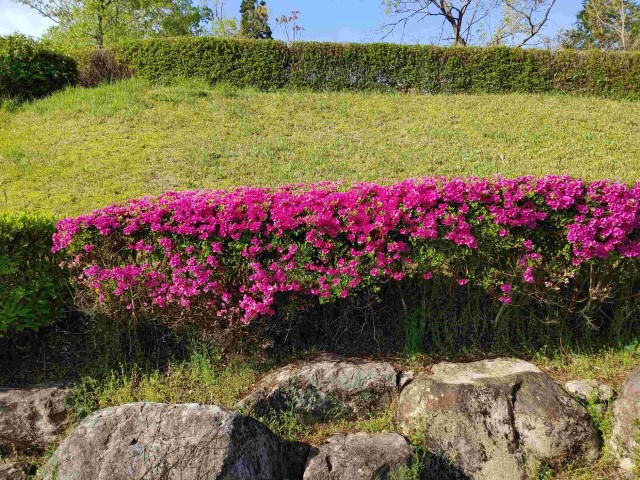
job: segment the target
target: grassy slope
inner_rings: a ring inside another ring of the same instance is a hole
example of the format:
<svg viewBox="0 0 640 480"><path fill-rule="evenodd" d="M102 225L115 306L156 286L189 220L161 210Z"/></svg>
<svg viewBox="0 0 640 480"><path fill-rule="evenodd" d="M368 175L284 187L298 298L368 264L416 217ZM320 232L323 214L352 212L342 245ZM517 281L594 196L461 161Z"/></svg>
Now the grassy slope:
<svg viewBox="0 0 640 480"><path fill-rule="evenodd" d="M448 175L469 174L485 176L499 172L507 176L529 174L566 173L592 179L605 177L636 181L640 171L640 104L600 99L528 95L488 95L430 96L353 93L258 92L190 83L167 87L153 86L138 80L90 90L72 89L12 111L0 111L0 208L41 210L62 214L75 214L134 196L159 193L171 189L227 187L237 185L264 185L344 179L348 181L402 178L438 174Z"/></svg>

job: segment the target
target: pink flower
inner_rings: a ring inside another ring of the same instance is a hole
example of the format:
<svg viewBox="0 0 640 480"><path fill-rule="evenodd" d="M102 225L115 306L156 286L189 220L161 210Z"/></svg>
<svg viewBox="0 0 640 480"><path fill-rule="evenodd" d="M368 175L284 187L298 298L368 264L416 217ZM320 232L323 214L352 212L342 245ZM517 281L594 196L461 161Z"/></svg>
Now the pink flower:
<svg viewBox="0 0 640 480"><path fill-rule="evenodd" d="M533 283L534 281L533 270L531 267L527 267L524 272L523 275L523 280L527 283Z"/></svg>
<svg viewBox="0 0 640 480"><path fill-rule="evenodd" d="M511 278L513 283L499 285L500 301L510 303L513 288L535 291L543 284L556 290L566 288L565 279L574 277L583 264L614 261L623 266L640 257L640 182L634 186L606 181L587 182L562 175L538 178L422 178L389 184L361 183L348 187L332 183L286 186L277 189L245 187L230 190L167 192L157 197L145 197L58 222L51 251L61 256L63 266L73 271L79 283L101 301L131 306L134 297L136 313L154 315L161 309L190 309L189 315L210 314L246 323L261 316L273 315L279 302L326 299L331 300L352 294L360 286L437 275L450 277L453 272L467 272L481 284L495 278ZM501 237L511 236L514 242L495 242L495 227ZM458 285L467 285L468 279L457 279Z"/></svg>

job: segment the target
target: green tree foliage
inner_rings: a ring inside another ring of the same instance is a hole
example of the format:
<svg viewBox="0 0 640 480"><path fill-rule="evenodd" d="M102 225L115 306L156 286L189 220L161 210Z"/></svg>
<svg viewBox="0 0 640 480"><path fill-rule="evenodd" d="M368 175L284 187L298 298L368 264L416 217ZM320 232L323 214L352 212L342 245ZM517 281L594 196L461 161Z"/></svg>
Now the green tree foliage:
<svg viewBox="0 0 640 480"><path fill-rule="evenodd" d="M191 0L16 0L33 8L56 23L46 34L46 39L57 45L70 49L89 46L102 48L127 38L143 38L161 36L195 35L205 33L206 23L213 19L213 10L206 6L195 6Z"/></svg>
<svg viewBox="0 0 640 480"><path fill-rule="evenodd" d="M640 49L640 3L636 0L584 0L582 9L578 14L575 27L566 33L563 44L567 48L587 49L592 48L611 50Z"/></svg>
<svg viewBox="0 0 640 480"><path fill-rule="evenodd" d="M272 31L268 23L268 11L265 0L242 0L240 8L241 19L240 28L240 35L245 38L258 39L272 39Z"/></svg>
<svg viewBox="0 0 640 480"><path fill-rule="evenodd" d="M66 86L77 83L78 73L76 62L71 58L45 48L41 43L23 35L11 35L0 38L0 101L4 98L10 98L22 100L42 97Z"/></svg>
<svg viewBox="0 0 640 480"><path fill-rule="evenodd" d="M234 37L238 35L238 23L236 18L230 17L227 16L225 10L225 0L210 0L209 7L211 10L211 17L209 21L209 28L207 34L211 36L226 38Z"/></svg>

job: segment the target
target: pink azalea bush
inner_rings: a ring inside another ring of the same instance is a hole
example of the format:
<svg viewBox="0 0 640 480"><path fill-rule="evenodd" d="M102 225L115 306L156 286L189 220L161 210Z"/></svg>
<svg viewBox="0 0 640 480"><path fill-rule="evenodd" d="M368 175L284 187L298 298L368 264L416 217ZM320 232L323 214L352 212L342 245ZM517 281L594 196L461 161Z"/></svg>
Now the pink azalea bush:
<svg viewBox="0 0 640 480"><path fill-rule="evenodd" d="M168 192L157 197L145 197L58 222L53 251L63 253L65 266L73 271L78 284L96 306L105 305L119 310L163 316L163 312L185 312L247 323L259 317L272 316L281 305L294 303L299 306L353 296L359 289L386 282L416 279L429 282L434 274L450 277L453 283L480 286L504 304L510 304L521 295L540 295L570 287L580 273L596 267L605 273L630 267L636 273L640 258L640 181L634 186L606 181L587 182L566 176L549 176L541 178L423 178L391 184L360 183L348 188L334 183L276 188L239 188L229 191L198 191Z"/></svg>

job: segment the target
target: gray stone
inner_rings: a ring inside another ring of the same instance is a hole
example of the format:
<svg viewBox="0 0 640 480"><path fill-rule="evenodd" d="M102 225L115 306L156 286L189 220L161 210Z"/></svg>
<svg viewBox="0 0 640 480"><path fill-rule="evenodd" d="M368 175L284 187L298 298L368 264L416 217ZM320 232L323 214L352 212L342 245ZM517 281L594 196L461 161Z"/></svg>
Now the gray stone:
<svg viewBox="0 0 640 480"><path fill-rule="evenodd" d="M605 403L611 401L615 394L613 389L608 385L599 383L598 381L590 379L586 379L582 380L574 380L566 382L564 386L565 390L575 398L582 401L587 402L594 401L598 403Z"/></svg>
<svg viewBox="0 0 640 480"><path fill-rule="evenodd" d="M441 363L432 367L431 371L418 374L402 392L399 399L396 420L402 434L422 439L426 449L462 476L479 480L521 480L544 464L556 468L569 462L577 466L593 462L599 455L599 435L586 410L549 377L532 364L515 359L502 358L469 363Z"/></svg>
<svg viewBox="0 0 640 480"><path fill-rule="evenodd" d="M17 464L0 464L0 480L26 480L27 475L21 465Z"/></svg>
<svg viewBox="0 0 640 480"><path fill-rule="evenodd" d="M311 450L304 475L303 480L386 480L390 478L390 472L411 464L412 448L404 437L396 433L387 433L371 435L363 432L354 434L333 436L317 447Z"/></svg>
<svg viewBox="0 0 640 480"><path fill-rule="evenodd" d="M253 392L239 403L239 408L250 411L263 418L280 411L293 411L304 421L323 420L334 416L343 418L367 416L387 408L397 393L399 373L390 363L348 358L325 354L314 360L288 365L269 374L260 381Z"/></svg>
<svg viewBox="0 0 640 480"><path fill-rule="evenodd" d="M46 385L29 388L13 389L0 388L0 444L22 450L33 448L38 449L44 449L60 435L67 428L67 409L64 402L67 394L65 390L58 385Z"/></svg>
<svg viewBox="0 0 640 480"><path fill-rule="evenodd" d="M634 473L639 474L638 470L640 466L636 464L640 458L640 430L637 423L640 419L640 366L630 373L620 390L619 397L613 402L612 429L609 444L611 453L618 459L621 472L626 478L635 478Z"/></svg>
<svg viewBox="0 0 640 480"><path fill-rule="evenodd" d="M301 478L308 450L291 446L276 436L265 426L253 419L212 405L187 404L175 405L152 403L133 403L102 410L86 418L59 447L43 469L42 480L232 480L283 480Z"/></svg>
<svg viewBox="0 0 640 480"><path fill-rule="evenodd" d="M398 386L399 390L401 390L412 381L413 381L414 376L414 372L410 370L405 371L401 372L398 378Z"/></svg>

